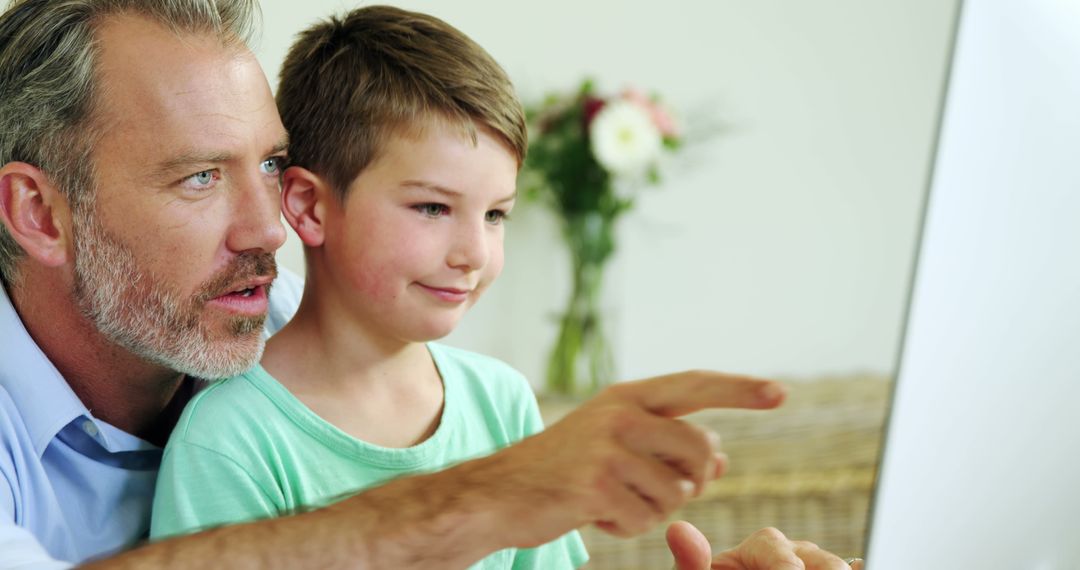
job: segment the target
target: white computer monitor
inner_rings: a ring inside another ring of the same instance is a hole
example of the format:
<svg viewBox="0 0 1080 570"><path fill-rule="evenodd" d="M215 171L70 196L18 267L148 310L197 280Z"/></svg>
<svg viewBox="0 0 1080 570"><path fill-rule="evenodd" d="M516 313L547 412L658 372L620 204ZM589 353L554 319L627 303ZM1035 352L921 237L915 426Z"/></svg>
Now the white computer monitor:
<svg viewBox="0 0 1080 570"><path fill-rule="evenodd" d="M1080 0L969 0L961 6L904 338L878 482L873 503L867 549L868 569L1080 570Z"/></svg>

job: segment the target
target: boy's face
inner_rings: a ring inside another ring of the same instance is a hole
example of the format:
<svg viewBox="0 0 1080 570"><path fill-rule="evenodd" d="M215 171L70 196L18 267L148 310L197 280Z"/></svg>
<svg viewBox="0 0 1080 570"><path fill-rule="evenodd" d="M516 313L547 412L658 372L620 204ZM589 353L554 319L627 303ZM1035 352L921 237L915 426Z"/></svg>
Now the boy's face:
<svg viewBox="0 0 1080 570"><path fill-rule="evenodd" d="M499 274L503 265L504 216L515 205L517 162L510 150L485 128L478 128L477 145L457 130L433 121L416 137L390 136L379 157L352 182L345 203L329 206L325 225L326 238L324 248L328 270L342 286L339 297L361 326L373 334L409 342L420 342L445 337Z"/></svg>

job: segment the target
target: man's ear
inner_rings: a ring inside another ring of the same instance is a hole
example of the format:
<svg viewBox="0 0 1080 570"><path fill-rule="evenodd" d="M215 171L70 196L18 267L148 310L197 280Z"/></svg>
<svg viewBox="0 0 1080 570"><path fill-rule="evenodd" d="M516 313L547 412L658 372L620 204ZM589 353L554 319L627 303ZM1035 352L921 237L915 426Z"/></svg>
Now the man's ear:
<svg viewBox="0 0 1080 570"><path fill-rule="evenodd" d="M30 257L49 267L57 267L69 261L71 216L67 200L40 169L24 162L11 162L0 167L0 220L12 237Z"/></svg>
<svg viewBox="0 0 1080 570"><path fill-rule="evenodd" d="M321 246L325 240L324 219L328 206L328 201L333 200L328 184L321 177L302 167L292 165L282 174L282 187L281 208L283 215L305 245L311 247Z"/></svg>

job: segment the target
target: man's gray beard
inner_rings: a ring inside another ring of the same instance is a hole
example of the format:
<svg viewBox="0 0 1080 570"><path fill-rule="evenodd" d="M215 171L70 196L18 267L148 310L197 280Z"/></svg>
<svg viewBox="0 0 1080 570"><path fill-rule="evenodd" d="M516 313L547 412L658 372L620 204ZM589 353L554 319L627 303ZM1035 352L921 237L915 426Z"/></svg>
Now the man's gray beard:
<svg viewBox="0 0 1080 570"><path fill-rule="evenodd" d="M94 217L93 206L76 208L73 214L73 234L75 254L75 302L82 313L109 340L145 360L191 376L208 379L224 378L238 374L252 367L260 359L265 343L261 333L266 316L239 316L232 319L227 336L216 339L200 320L206 302L225 292L221 289L243 278L276 273L271 253L238 258L239 262L200 286L198 292L186 300L167 284L140 269L131 250L103 227Z"/></svg>

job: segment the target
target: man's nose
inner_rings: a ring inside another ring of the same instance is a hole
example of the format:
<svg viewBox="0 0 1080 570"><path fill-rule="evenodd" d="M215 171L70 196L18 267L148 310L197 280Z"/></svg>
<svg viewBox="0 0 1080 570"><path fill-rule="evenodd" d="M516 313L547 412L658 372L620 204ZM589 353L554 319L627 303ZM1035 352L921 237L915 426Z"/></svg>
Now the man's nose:
<svg viewBox="0 0 1080 570"><path fill-rule="evenodd" d="M232 213L234 219L228 239L228 248L234 252L254 251L274 252L284 244L286 236L280 213L280 189L277 183L263 175L253 175L238 181L232 205Z"/></svg>

